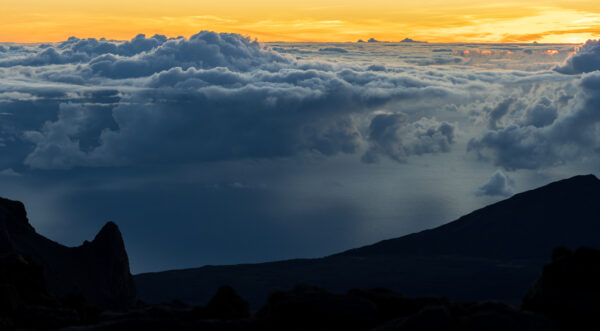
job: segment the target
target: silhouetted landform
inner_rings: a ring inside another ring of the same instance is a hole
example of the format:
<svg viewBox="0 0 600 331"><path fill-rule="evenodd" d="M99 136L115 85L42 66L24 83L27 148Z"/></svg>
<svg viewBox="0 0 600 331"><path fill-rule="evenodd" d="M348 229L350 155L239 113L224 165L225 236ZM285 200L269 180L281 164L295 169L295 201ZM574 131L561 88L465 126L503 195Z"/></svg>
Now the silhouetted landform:
<svg viewBox="0 0 600 331"><path fill-rule="evenodd" d="M420 41L414 40L410 38L406 38L402 40L399 42L404 43L428 43L425 41Z"/></svg>
<svg viewBox="0 0 600 331"><path fill-rule="evenodd" d="M386 289L354 289L345 294L337 294L321 288L300 284L290 291L279 291L271 294L267 303L256 315L256 320L260 321L263 328L269 330L391 330L528 330L556 330L555 323L544 315L520 310L498 302L479 302L456 303L440 297L424 297L410 298Z"/></svg>
<svg viewBox="0 0 600 331"><path fill-rule="evenodd" d="M301 284L288 291L272 291L265 305L252 316L248 304L230 287L222 286L206 306L193 307L177 301L160 304L145 304L140 302L134 307L119 311L102 310L86 305L84 297L70 296L59 300L45 288L42 268L27 261L20 255L9 255L0 260L0 330L32 329L91 330L326 330L372 330L376 331L399 330L433 330L480 331L499 330L514 331L595 330L600 296L597 283L600 267L600 251L585 248L572 252L562 249L555 251L552 263L544 268L542 276L537 280L523 300L522 310L499 302L453 302L443 297L408 297L388 289L353 289L344 294L335 293L323 288Z"/></svg>
<svg viewBox="0 0 600 331"><path fill-rule="evenodd" d="M551 261L528 287L520 308L496 301L454 301L440 294L425 296L407 296L391 289L367 287L345 291L332 291L321 286L297 284L289 290L272 290L265 294L266 302L252 315L249 303L230 286L215 287L205 305L191 305L178 299L157 304L129 301L125 304L114 304L114 298L135 301L133 286L114 286L114 275L120 275L127 259L118 228L112 223L107 224L92 242L77 248L66 248L36 234L28 223L22 203L0 199L0 248L0 330L40 329L81 330L374 330L454 330L458 331L509 330L596 330L600 303L600 251L590 248L580 248L574 251L564 248L554 249ZM459 255L468 245L482 245L481 241L470 238L449 253L454 255L439 256L444 240L432 248L409 251L406 237L418 243L426 242L440 230L459 236L484 221L492 230L496 219L511 219L521 217L543 207L544 203L556 203L563 199L563 206L585 208L591 215L580 210L572 211L563 231L579 234L569 227L584 226L591 231L598 207L588 206L597 196L599 180L592 176L582 176L551 184L487 207L439 228L357 249L319 260L300 260L258 265L234 266L239 278L254 276L253 284L257 285L268 270L289 279L307 278L312 273L322 276L334 274L347 285L349 280L366 282L366 274L376 283L378 278L389 281L391 275L373 273L375 265L392 265L375 271L392 272L392 277L410 279L425 275L418 267L431 271L455 270L453 264L468 262L489 267L483 256L497 264L496 272L506 268L519 271L529 270L513 263L532 261L530 252L517 253L515 249L494 249L483 245L483 252L474 253L467 259ZM59 292L66 287L51 287L49 276L65 281L68 274L81 290L67 295ZM469 275L463 274L461 284L489 282L493 275L474 272L471 266ZM425 277L425 283L435 289L434 277L444 284L449 274L439 273ZM283 274L281 268L286 262L292 267L299 263L301 269L288 269L289 274L301 270L306 272L298 278ZM553 231L540 229L537 234L551 236L535 240L541 245L565 236L551 237ZM546 219L541 223L552 230L555 220L538 210ZM60 259L40 249L50 247L65 255ZM518 232L529 225L506 221ZM67 260L73 264L43 265L53 259L60 262ZM253 274L248 273L258 266L272 268ZM192 295L197 295L191 283L183 284ZM355 265L372 267L362 275ZM509 265L505 259L526 256ZM547 209L559 212L561 208L547 204ZM349 277L339 270L359 272ZM412 269L398 268L408 261ZM86 271L88 277L85 281L78 273ZM482 233L492 239L494 230ZM522 245L514 236L511 245ZM573 244L578 240L570 238L564 243ZM504 272L500 278L517 274ZM91 276L90 271L105 273ZM173 287L174 283L163 283L167 287ZM98 291L104 291L105 296L98 296ZM532 203L528 209L522 203ZM587 222L577 219L586 216Z"/></svg>
<svg viewBox="0 0 600 331"><path fill-rule="evenodd" d="M387 255L400 256L439 256L444 255L502 259L514 259L545 258L554 248L560 246L572 248L583 246L600 247L600 186L600 181L594 175L586 175L558 181L536 189L515 195L510 198L475 211L454 221L436 228L344 252L338 255L363 257Z"/></svg>
<svg viewBox="0 0 600 331"><path fill-rule="evenodd" d="M61 245L36 233L34 229L29 223L24 206L21 202L13 201L0 198L0 257L11 256L18 256L29 264L38 266L43 271L48 290L60 297L65 297L71 295L81 295L92 305L104 308L113 308L124 309L133 306L136 301L135 286L129 268L128 258L120 232L117 226L111 222L107 223L96 236L92 242L85 241L81 246L72 248ZM32 272L31 277L40 277ZM34 284L40 284L38 279Z"/></svg>
<svg viewBox="0 0 600 331"><path fill-rule="evenodd" d="M345 292L353 288L387 288L412 296L446 296L454 300L498 300L516 305L537 277L549 254L556 247L576 248L582 246L600 248L600 181L593 174L562 180L537 189L519 194L471 213L443 226L319 259L301 259L269 263L228 266L206 266L201 268L141 274L134 276L139 296L144 301L156 303L178 300L195 305L206 304L219 285L227 284L234 288L257 310L267 299L267 293L276 288L288 289L299 283L309 283L338 292Z"/></svg>
<svg viewBox="0 0 600 331"><path fill-rule="evenodd" d="M554 251L552 263L544 267L542 275L534 284L523 300L523 309L543 313L555 320L560 328L564 330L597 330L600 326L598 319L600 312L600 251L588 248L580 248L573 252L565 249L558 249Z"/></svg>

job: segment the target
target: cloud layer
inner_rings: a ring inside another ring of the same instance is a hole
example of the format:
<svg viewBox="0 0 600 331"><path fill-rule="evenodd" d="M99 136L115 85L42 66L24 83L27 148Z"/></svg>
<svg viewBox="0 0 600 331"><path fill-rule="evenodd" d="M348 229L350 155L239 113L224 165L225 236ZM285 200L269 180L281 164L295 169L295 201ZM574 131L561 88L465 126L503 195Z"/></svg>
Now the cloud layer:
<svg viewBox="0 0 600 331"><path fill-rule="evenodd" d="M156 36L150 38L140 35L127 42L72 38L58 45L43 45L0 60L0 67L6 67L5 71L30 78L31 83L18 85L8 79L5 83L12 90L13 102L23 95L41 98L44 90L51 90L56 96L58 108L56 118L24 132L21 138L35 146L23 163L33 169L66 169L77 167L114 166L255 158L287 157L305 153L328 155L357 152L362 144L372 144L369 155L386 154L398 162L407 156L448 151L453 143L453 126L420 119L407 120L406 129L395 130L393 141L381 141L373 130L369 133L372 138L364 138L359 122L380 121L372 112L393 104L423 99L444 99L460 92L434 75L418 77L402 72L372 71L372 67L343 66L321 61L300 61L290 56L281 54L239 35L202 32L187 39ZM106 127L99 128L97 123L106 123ZM409 141L399 148L401 140Z"/></svg>

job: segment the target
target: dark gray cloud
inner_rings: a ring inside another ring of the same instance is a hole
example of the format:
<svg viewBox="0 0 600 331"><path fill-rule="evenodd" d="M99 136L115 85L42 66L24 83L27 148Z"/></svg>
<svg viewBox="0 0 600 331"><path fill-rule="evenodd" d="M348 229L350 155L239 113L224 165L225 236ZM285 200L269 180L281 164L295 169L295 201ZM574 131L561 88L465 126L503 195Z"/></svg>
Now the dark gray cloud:
<svg viewBox="0 0 600 331"><path fill-rule="evenodd" d="M498 122L500 122L504 116L506 116L509 112L510 107L515 103L515 98L508 98L497 104L494 108L489 109L485 109L488 113L489 118L488 123L488 127L494 130L498 128Z"/></svg>
<svg viewBox="0 0 600 331"><path fill-rule="evenodd" d="M362 160L367 163L377 162L381 156L385 156L399 162L404 162L411 155L418 155L430 153L439 153L448 152L454 141L455 127L451 124L444 122L439 122L434 119L423 118L415 122L410 123L404 114L379 114L372 119L369 128L369 148L363 156Z"/></svg>
<svg viewBox="0 0 600 331"><path fill-rule="evenodd" d="M320 48L319 51L322 52L326 52L343 53L348 53L348 50L344 49L345 48L335 47L326 47L324 48Z"/></svg>
<svg viewBox="0 0 600 331"><path fill-rule="evenodd" d="M124 43L92 39L72 39L53 47L47 47L26 58L19 58L20 65L6 70L52 82L55 89L65 97L57 98L56 118L24 131L22 138L33 146L23 163L33 169L69 169L75 167L121 166L143 163L176 163L254 158L287 157L308 153L331 156L340 153L357 153L364 139L356 119L389 104L420 99L434 100L449 97L456 93L449 84L434 76L425 79L407 74L386 71L384 66L363 69L350 66L334 66L324 62L298 61L273 51L239 35L202 32L189 38L168 39L161 36L146 38L142 35ZM405 148L406 155L433 153L449 150L437 136L442 134L447 144L452 143L452 138L445 126L438 128L422 127L424 120L405 133L410 137L401 137L403 130L396 133L396 138L411 142ZM10 95L13 102L29 94L36 97L40 92L38 86L25 84ZM101 89L80 88L73 90L72 85L85 86L107 86ZM88 56L90 61L76 65L67 64L74 59L84 61ZM31 67L45 62L51 64L38 69ZM59 59L47 59L50 52Z"/></svg>
<svg viewBox="0 0 600 331"><path fill-rule="evenodd" d="M460 64L464 59L460 57L450 56L435 56L431 57L419 58L413 57L403 60L406 62L412 64L424 66L437 65Z"/></svg>
<svg viewBox="0 0 600 331"><path fill-rule="evenodd" d="M583 76L578 85L579 91L572 100L569 100L563 111L557 114L555 107L562 101L560 97L553 103L543 98L529 108L523 121L513 123L502 128L485 132L481 137L471 139L468 145L468 150L476 152L482 159L490 159L496 164L509 170L522 169L533 169L558 165L584 157L593 156L600 147L600 137L597 129L600 122L600 114L597 110L597 105L600 100L600 73L594 72Z"/></svg>
<svg viewBox="0 0 600 331"><path fill-rule="evenodd" d="M207 31L203 31L186 39L182 38L169 40L152 50L135 57L121 57L111 54L106 54L91 60L89 66L94 74L112 78L126 78L146 76L175 67L205 69L220 67L226 67L234 71L247 71L260 68L279 68L278 64L287 63L291 60L278 53L264 49L256 42L236 34L215 33Z"/></svg>
<svg viewBox="0 0 600 331"><path fill-rule="evenodd" d="M514 195L514 181L501 171L499 170L492 175L486 183L479 187L476 193L478 195L495 196L499 196L508 197Z"/></svg>
<svg viewBox="0 0 600 331"><path fill-rule="evenodd" d="M534 104L529 107L526 112L523 124L526 125L531 125L539 128L550 125L557 119L558 113L557 106L553 104L553 101L548 98L544 96Z"/></svg>
<svg viewBox="0 0 600 331"><path fill-rule="evenodd" d="M554 68L555 71L565 74L578 74L600 70L600 40L588 40L584 45L577 50L577 52L568 58L565 63Z"/></svg>
<svg viewBox="0 0 600 331"><path fill-rule="evenodd" d="M108 41L104 39L99 40L94 38L82 39L72 37L65 41L55 45L45 44L38 46L39 52L29 50L30 56L16 56L0 60L0 67L23 66L36 66L55 65L73 63L84 63L89 61L96 57L107 54L123 56L133 56L137 54L150 51L166 42L166 36L156 35L147 39L142 33L129 41L122 42Z"/></svg>

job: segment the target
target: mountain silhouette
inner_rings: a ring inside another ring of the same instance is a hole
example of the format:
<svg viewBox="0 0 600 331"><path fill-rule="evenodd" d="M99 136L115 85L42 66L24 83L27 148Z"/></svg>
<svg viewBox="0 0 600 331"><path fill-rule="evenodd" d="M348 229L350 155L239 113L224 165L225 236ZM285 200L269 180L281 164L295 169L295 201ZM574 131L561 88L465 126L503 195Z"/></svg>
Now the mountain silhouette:
<svg viewBox="0 0 600 331"><path fill-rule="evenodd" d="M353 256L392 255L397 256L424 256L447 255L492 258L546 258L556 246L572 247L587 246L596 247L600 242L598 235L600 227L600 181L593 175L585 175L555 182L537 189L514 195L510 198L475 211L454 221L436 228L344 252L340 255Z"/></svg>
<svg viewBox="0 0 600 331"><path fill-rule="evenodd" d="M277 288L288 289L299 283L308 283L342 292L355 288L385 287L409 295L442 295L458 300L500 300L511 303L518 303L531 284L538 278L539 272L555 247L560 246L573 249L582 246L600 248L600 181L592 174L563 180L523 193L475 211L454 221L436 228L317 259L301 259L267 263L226 266L206 266L201 268L141 274L134 276L140 299L150 302L164 302L177 299L192 304L206 304L217 288L225 284L233 287L255 308L264 303L270 291Z"/></svg>
<svg viewBox="0 0 600 331"><path fill-rule="evenodd" d="M67 247L50 240L39 234L35 230L30 224L23 203L0 198L0 256L18 255L42 267L46 284L51 292L61 297L72 295L81 295L92 305L104 308L123 309L133 306L136 301L136 293L133 278L130 272L128 258L120 232L116 224L110 222L105 225L91 242L86 241L80 247Z"/></svg>

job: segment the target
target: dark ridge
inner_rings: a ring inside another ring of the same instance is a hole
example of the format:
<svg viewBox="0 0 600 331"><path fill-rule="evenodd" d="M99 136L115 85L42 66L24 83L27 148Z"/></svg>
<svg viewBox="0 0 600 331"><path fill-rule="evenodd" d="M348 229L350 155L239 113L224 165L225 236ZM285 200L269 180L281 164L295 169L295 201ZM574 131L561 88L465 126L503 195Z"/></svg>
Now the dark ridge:
<svg viewBox="0 0 600 331"><path fill-rule="evenodd" d="M449 223L436 228L394 239L387 240L371 245L350 250L339 254L349 256L394 255L404 256L413 255L455 255L477 257L512 258L521 258L544 257L556 246L562 246L574 248L584 245L596 246L600 241L596 234L600 232L600 180L593 175L584 175L561 180L536 189L517 194L510 198L480 209Z"/></svg>
<svg viewBox="0 0 600 331"><path fill-rule="evenodd" d="M23 233L24 232L29 232L34 231L33 227L29 223L24 205L20 202L6 199L0 197L0 226L7 231Z"/></svg>

